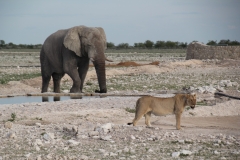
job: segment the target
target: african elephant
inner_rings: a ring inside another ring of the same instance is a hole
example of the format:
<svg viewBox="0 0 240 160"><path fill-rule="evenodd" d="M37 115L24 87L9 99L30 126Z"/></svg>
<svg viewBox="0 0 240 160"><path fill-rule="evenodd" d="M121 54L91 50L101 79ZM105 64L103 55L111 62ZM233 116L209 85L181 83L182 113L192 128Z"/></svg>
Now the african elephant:
<svg viewBox="0 0 240 160"><path fill-rule="evenodd" d="M107 92L106 82L105 67L105 61L106 59L104 52L107 47L105 31L99 27L95 27L77 26L68 29L60 30L50 35L45 41L42 47L40 54L41 71L42 79L42 93L47 91L47 89L52 75L54 87L54 92L60 93L60 82L65 73L69 75L73 81L73 85L70 90L71 94L72 93L82 92L83 86L84 81L89 67L89 61L91 60L95 68L98 80L100 90L96 90L95 92L103 93Z"/></svg>

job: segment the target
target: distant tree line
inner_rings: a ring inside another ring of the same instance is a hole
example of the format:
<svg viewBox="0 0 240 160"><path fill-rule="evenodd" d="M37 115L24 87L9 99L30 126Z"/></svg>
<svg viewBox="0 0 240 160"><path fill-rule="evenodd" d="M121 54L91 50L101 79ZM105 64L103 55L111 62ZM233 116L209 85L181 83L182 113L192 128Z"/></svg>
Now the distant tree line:
<svg viewBox="0 0 240 160"><path fill-rule="evenodd" d="M0 40L0 50L1 48L6 49L41 49L42 45L43 44L34 44L36 45L30 44L18 44L18 45L11 42L6 44L4 40Z"/></svg>
<svg viewBox="0 0 240 160"><path fill-rule="evenodd" d="M188 42L183 43L183 42L164 41L157 41L154 43L153 41L147 40L144 42L135 43L133 44L135 45L131 46L127 43L121 43L117 45L111 42L107 42L107 47L110 49L135 49L133 48L142 49L171 49L186 48L188 44L186 43Z"/></svg>
<svg viewBox="0 0 240 160"><path fill-rule="evenodd" d="M208 41L207 45L215 45L224 46L228 46L226 45L231 46L240 45L240 42L239 42L235 40L236 41L230 41L229 39L227 40L220 40L219 42L215 41L212 40Z"/></svg>
<svg viewBox="0 0 240 160"><path fill-rule="evenodd" d="M134 45L132 46L127 43L121 43L117 45L116 45L112 42L107 42L107 48L110 49L183 49L187 48L188 43L187 42L183 43L185 42L164 41L157 41L154 43L153 41L147 40L144 42L134 43ZM43 44L34 44L36 45L30 44L14 44L11 42L6 44L4 40L0 40L0 49L41 49L42 45ZM207 44L208 45L231 45L229 46L236 45L240 45L240 42L236 41L224 40L220 40L219 42L211 40L209 40Z"/></svg>

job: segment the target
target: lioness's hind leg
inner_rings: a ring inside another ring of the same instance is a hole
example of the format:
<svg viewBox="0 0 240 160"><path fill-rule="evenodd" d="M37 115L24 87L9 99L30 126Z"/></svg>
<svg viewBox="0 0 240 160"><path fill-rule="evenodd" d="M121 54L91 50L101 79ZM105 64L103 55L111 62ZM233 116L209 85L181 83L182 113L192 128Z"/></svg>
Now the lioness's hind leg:
<svg viewBox="0 0 240 160"><path fill-rule="evenodd" d="M133 121L133 126L136 126L137 122L142 116L137 116L139 117L135 117Z"/></svg>
<svg viewBox="0 0 240 160"><path fill-rule="evenodd" d="M151 115L151 111L149 112L148 112L144 115L145 117L145 124L149 127L151 127L150 119Z"/></svg>

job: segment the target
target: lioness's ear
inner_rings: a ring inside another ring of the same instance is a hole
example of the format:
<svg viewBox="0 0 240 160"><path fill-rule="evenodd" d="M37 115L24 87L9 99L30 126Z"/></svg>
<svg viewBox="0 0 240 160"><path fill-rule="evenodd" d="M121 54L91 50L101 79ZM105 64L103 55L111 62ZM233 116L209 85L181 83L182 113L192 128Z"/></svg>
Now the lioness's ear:
<svg viewBox="0 0 240 160"><path fill-rule="evenodd" d="M193 94L193 95L196 100L196 94Z"/></svg>

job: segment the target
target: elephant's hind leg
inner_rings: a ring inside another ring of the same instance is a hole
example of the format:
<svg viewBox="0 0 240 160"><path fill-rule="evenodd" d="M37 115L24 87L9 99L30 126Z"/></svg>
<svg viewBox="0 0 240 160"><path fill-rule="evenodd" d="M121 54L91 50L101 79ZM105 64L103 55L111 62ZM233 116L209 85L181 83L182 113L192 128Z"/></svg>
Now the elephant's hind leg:
<svg viewBox="0 0 240 160"><path fill-rule="evenodd" d="M41 90L42 93L47 92L49 84L49 82L51 78L51 76L42 76L42 92Z"/></svg>
<svg viewBox="0 0 240 160"><path fill-rule="evenodd" d="M60 84L61 78L62 78L64 74L54 73L52 75L54 86L54 92L56 93L60 93Z"/></svg>

